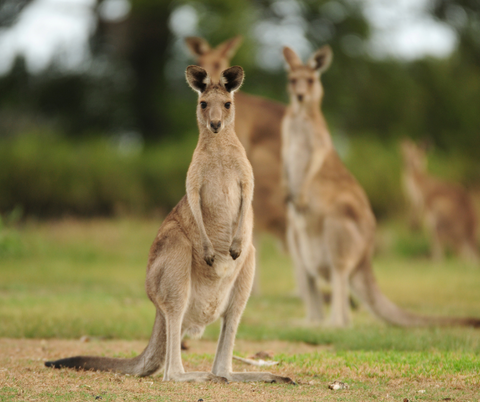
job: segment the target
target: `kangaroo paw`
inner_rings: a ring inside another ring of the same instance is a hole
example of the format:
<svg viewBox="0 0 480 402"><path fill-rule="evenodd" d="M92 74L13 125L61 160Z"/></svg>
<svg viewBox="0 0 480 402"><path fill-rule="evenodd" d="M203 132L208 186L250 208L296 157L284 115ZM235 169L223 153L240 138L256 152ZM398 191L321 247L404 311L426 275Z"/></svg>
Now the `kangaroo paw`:
<svg viewBox="0 0 480 402"><path fill-rule="evenodd" d="M213 265L215 258L215 252L212 246L204 246L204 259L206 263L210 266L214 266Z"/></svg>

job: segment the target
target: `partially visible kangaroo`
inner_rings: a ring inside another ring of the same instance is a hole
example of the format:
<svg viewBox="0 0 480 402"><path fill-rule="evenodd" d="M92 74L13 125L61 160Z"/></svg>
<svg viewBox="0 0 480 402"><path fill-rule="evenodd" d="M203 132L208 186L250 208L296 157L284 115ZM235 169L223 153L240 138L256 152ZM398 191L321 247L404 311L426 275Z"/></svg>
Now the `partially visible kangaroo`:
<svg viewBox="0 0 480 402"><path fill-rule="evenodd" d="M255 267L255 250L252 244L253 214L251 206L253 194L253 172L244 150L234 131L234 92L242 85L244 74L242 68L235 66L220 72L219 79L214 79L201 67L189 66L185 72L189 85L198 92L197 119L200 135L187 175L186 194L163 222L150 250L146 279L146 292L156 308L156 318L149 344L139 356L131 359L119 359L103 357L79 356L44 363L48 367L69 367L119 372L141 376L151 375L164 367L164 381L262 381L284 383L292 383L292 379L262 372L232 372L232 356L237 328L251 290ZM222 317L222 325L212 372L197 372L185 373L181 359L181 340L184 333L201 336L205 326Z"/></svg>
<svg viewBox="0 0 480 402"><path fill-rule="evenodd" d="M405 140L400 144L404 163L403 180L403 187L411 208L411 212L417 221L423 222L431 237L431 243L432 257L436 260L443 260L445 246L449 246L458 254L467 260L474 261L479 261L476 234L476 218L473 204L467 192L459 185L442 181L428 174L427 169L427 161L425 151L410 140Z"/></svg>
<svg viewBox="0 0 480 402"><path fill-rule="evenodd" d="M371 265L374 243L375 219L365 192L341 161L333 146L327 124L320 109L323 91L319 75L328 69L332 59L332 51L327 45L315 52L305 66L292 48L285 47L283 53L288 65L288 89L290 101L282 126L284 181L288 198L287 215L287 238L301 292L304 297L308 321L320 321L324 319L321 293L316 282L321 277L331 281L332 289L332 301L330 325L344 327L350 323L349 293L350 288L376 316L392 324L402 326L449 325L480 326L480 320L472 318L424 317L412 314L399 308L382 294L376 282Z"/></svg>
<svg viewBox="0 0 480 402"><path fill-rule="evenodd" d="M282 191L281 180L281 123L285 110L285 105L280 103L257 96L249 95L239 91L235 96L236 117L235 126L236 133L245 148L248 157L251 163L255 177L255 196L253 202L253 206L255 214L255 232L269 232L284 242L285 238L285 223L286 219L285 196ZM237 36L213 48L202 38L196 37L189 37L185 39L187 46L199 65L206 69L212 77L216 77L226 68L230 65L230 61L241 42L241 37Z"/></svg>

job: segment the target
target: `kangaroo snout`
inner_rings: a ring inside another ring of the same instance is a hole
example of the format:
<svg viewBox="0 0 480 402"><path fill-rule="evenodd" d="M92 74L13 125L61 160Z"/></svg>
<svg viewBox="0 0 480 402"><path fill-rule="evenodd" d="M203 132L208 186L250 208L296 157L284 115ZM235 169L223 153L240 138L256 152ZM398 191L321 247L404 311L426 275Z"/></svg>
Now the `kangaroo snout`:
<svg viewBox="0 0 480 402"><path fill-rule="evenodd" d="M302 94L298 94L297 97L298 101L301 102L303 101L304 97L304 95Z"/></svg>
<svg viewBox="0 0 480 402"><path fill-rule="evenodd" d="M211 121L210 124L210 126L213 132L217 133L220 129L222 124L221 121Z"/></svg>

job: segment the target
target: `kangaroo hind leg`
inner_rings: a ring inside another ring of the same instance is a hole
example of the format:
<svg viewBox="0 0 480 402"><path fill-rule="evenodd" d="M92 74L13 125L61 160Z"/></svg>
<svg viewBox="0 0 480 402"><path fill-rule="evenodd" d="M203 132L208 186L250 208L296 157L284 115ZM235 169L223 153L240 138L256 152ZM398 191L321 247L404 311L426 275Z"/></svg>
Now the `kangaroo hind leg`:
<svg viewBox="0 0 480 402"><path fill-rule="evenodd" d="M306 267L306 260L313 260L310 252L305 257L306 250L310 245L310 240L306 235L301 239L300 231L297 227L293 217L290 220L287 230L287 238L289 250L294 264L294 270L296 277L299 293L305 304L307 316L307 321L311 323L317 323L322 322L324 318L323 309L323 297L316 283L316 279ZM301 240L306 243L301 248Z"/></svg>
<svg viewBox="0 0 480 402"><path fill-rule="evenodd" d="M147 293L159 311L165 322L165 336L164 343L165 357L164 380L185 382L196 381L201 382L215 380L225 382L225 379L218 379L210 373L204 372L193 372L185 373L181 358L182 323L189 301L191 282L192 260L192 244L175 222L167 222L164 227L163 231L159 233L152 249L159 251L150 262L147 273Z"/></svg>
<svg viewBox="0 0 480 402"><path fill-rule="evenodd" d="M330 261L332 294L330 320L329 325L336 327L345 327L349 325L351 320L349 296L350 295L349 280L350 276L358 264L359 259L365 248L365 243L354 222L344 219L330 218L325 221L328 256Z"/></svg>
<svg viewBox="0 0 480 402"><path fill-rule="evenodd" d="M290 378L278 376L267 372L232 372L232 360L235 337L241 316L248 300L253 283L255 267L255 250L252 244L249 249L249 253L233 287L228 306L222 318L222 325L212 372L218 376L224 377L232 381L258 381L276 383L294 383Z"/></svg>

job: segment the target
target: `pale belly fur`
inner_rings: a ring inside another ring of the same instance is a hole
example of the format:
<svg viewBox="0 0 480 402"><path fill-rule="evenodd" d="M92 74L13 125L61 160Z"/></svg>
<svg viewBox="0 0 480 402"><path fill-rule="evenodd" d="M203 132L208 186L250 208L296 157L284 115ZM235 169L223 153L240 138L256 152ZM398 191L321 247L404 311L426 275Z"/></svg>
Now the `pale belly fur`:
<svg viewBox="0 0 480 402"><path fill-rule="evenodd" d="M288 150L285 154L285 159L284 163L287 168L287 176L288 186L290 193L294 197L298 195L304 181L311 155L311 144L307 134L309 126L307 122L297 119L293 119L290 123L290 137Z"/></svg>
<svg viewBox="0 0 480 402"><path fill-rule="evenodd" d="M320 276L325 278L329 277L330 259L326 245L325 232L316 230L315 231L309 230L309 217L302 212L296 210L293 204L290 203L288 207L288 223L296 233L298 247L297 251L305 267L311 276L317 277Z"/></svg>
<svg viewBox="0 0 480 402"><path fill-rule="evenodd" d="M193 337L201 337L206 326L214 322L223 315L228 305L235 282L247 256L247 251L245 248L239 257L234 261L229 254L227 258L222 257L215 260L214 266L210 268L215 270L218 276L218 280L201 283L193 283L190 289L189 302L184 316L183 325L183 330Z"/></svg>
<svg viewBox="0 0 480 402"><path fill-rule="evenodd" d="M218 280L201 283L192 283L188 306L184 316L183 329L193 337L200 337L204 330L205 326L217 320L225 310L230 299L231 291L240 270L244 263L251 240L251 233L246 232L242 235L244 240L242 254L234 261L230 254L230 248L239 219L241 202L241 191L239 183L230 180L228 186L224 187L223 191L219 192L213 181L211 187L207 180L201 192L202 204L202 211L206 232L215 250L215 261L211 268L218 275ZM245 228L251 228L247 220L253 220L253 215L251 209L247 215Z"/></svg>

